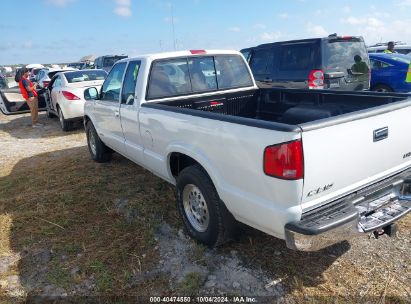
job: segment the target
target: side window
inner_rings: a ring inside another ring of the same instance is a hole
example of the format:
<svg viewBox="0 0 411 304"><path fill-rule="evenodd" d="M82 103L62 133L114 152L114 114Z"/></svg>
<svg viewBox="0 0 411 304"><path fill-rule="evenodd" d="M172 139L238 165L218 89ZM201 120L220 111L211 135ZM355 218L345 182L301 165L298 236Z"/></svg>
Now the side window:
<svg viewBox="0 0 411 304"><path fill-rule="evenodd" d="M217 82L215 70L213 57L194 57L188 59L188 65L189 69L192 88L192 92L200 92L213 90L217 90Z"/></svg>
<svg viewBox="0 0 411 304"><path fill-rule="evenodd" d="M156 61L153 63L150 75L148 90L147 99L151 99L175 96L178 95L183 95L191 92L191 86L187 63L187 58L182 59L162 60Z"/></svg>
<svg viewBox="0 0 411 304"><path fill-rule="evenodd" d="M313 48L313 44L300 44L296 45L281 45L279 70L285 71L302 70L307 70L311 68L314 63L314 56L315 56Z"/></svg>
<svg viewBox="0 0 411 304"><path fill-rule="evenodd" d="M122 62L120 63L115 65L110 72L107 77L103 84L101 92L101 100L105 100L110 101L117 102L119 101L121 85L122 85L122 80L124 73L126 65L126 62Z"/></svg>
<svg viewBox="0 0 411 304"><path fill-rule="evenodd" d="M53 88L56 88L61 86L61 79L59 75L55 80L53 84Z"/></svg>
<svg viewBox="0 0 411 304"><path fill-rule="evenodd" d="M378 60L370 59L372 69L377 69L375 70L386 68L392 66L389 64Z"/></svg>
<svg viewBox="0 0 411 304"><path fill-rule="evenodd" d="M242 57L237 55L216 55L215 58L215 64L217 77L218 87L220 89L235 88L248 86L252 86L253 84L252 78Z"/></svg>
<svg viewBox="0 0 411 304"><path fill-rule="evenodd" d="M252 58L251 56L250 61L250 67L254 74L258 75L259 74L265 74L267 70L267 64L271 55L272 50L270 49L258 49L253 52Z"/></svg>
<svg viewBox="0 0 411 304"><path fill-rule="evenodd" d="M141 61L130 61L128 65L123 83L121 102L123 104L132 105L134 102L134 96L136 83L139 70L141 63Z"/></svg>

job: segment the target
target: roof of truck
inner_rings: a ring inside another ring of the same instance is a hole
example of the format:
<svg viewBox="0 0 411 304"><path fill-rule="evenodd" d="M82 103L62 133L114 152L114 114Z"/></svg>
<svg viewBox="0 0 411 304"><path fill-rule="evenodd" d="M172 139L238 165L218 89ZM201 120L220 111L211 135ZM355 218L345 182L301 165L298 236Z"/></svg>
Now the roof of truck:
<svg viewBox="0 0 411 304"><path fill-rule="evenodd" d="M127 58L119 61L117 62L126 61L127 61L135 59L148 59L153 60L169 58L174 58L192 56L216 55L220 55L218 54L225 55L232 54L241 55L241 53L237 51L233 50L188 50L186 51L181 51L169 52L157 53L145 54Z"/></svg>

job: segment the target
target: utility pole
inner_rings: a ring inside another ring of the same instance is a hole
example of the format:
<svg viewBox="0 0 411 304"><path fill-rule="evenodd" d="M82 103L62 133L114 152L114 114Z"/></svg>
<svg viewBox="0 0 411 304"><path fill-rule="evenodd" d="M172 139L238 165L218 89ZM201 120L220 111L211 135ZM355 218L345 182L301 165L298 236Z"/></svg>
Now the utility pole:
<svg viewBox="0 0 411 304"><path fill-rule="evenodd" d="M173 41L174 51L176 51L176 45L175 34L174 21L173 10L173 6L171 2L170 4L171 11L171 15L172 31L172 35Z"/></svg>

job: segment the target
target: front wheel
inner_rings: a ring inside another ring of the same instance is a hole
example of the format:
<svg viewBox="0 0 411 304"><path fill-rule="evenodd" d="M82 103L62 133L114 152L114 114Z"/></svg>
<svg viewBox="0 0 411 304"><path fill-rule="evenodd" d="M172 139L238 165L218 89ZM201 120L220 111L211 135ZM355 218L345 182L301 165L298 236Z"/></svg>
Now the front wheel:
<svg viewBox="0 0 411 304"><path fill-rule="evenodd" d="M112 154L110 149L102 142L97 133L93 124L89 121L86 125L86 132L88 147L91 156L94 161L101 163L107 162L111 160Z"/></svg>
<svg viewBox="0 0 411 304"><path fill-rule="evenodd" d="M220 199L216 190L210 178L199 165L193 165L182 170L177 179L176 189L177 193L177 207L182 218L185 228L189 235L201 243L210 246L217 246L223 244L232 237L236 223L234 218L227 209L224 204Z"/></svg>

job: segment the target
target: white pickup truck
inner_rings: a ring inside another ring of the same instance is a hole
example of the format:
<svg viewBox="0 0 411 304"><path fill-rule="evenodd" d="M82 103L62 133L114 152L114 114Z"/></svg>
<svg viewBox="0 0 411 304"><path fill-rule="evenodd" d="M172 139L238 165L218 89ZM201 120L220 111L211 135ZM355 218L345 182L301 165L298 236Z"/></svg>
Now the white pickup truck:
<svg viewBox="0 0 411 304"><path fill-rule="evenodd" d="M93 159L98 162L109 161L114 150L176 186L177 206L188 233L197 240L210 246L221 244L235 232L237 223L241 222L286 241L288 248L307 251L316 250L364 232L391 233L395 230L394 222L408 213L411 207L411 100L406 95L363 92L279 89L258 89L247 64L239 51L189 51L147 55L121 60L114 65L99 92L94 87L85 90L85 125L89 149Z"/></svg>

